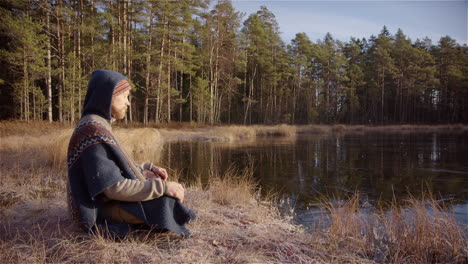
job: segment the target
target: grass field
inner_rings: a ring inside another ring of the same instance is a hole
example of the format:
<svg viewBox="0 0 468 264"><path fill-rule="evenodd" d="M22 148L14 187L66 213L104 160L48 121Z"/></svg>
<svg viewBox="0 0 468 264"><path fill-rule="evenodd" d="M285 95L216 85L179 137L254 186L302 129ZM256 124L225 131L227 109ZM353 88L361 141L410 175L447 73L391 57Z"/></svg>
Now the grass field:
<svg viewBox="0 0 468 264"><path fill-rule="evenodd" d="M69 217L65 200L67 173L65 163L65 152L73 127L54 124L50 126L46 123L0 122L0 263L7 263L244 263L466 263L468 259L468 228L458 224L445 206L430 198L422 200L412 199L386 210L374 209L369 213L357 194L338 204L325 197L323 203L327 213L323 217L327 225L319 225L310 231L293 224L291 215L281 215L276 207L274 193L265 199L260 197L250 169L232 169L222 175L211 174L209 184L202 187L198 181L186 183L186 204L195 211L199 219L188 224L193 236L187 240L168 234L155 234L148 231L136 232L121 241L108 240L97 234L93 236L85 235ZM299 133L305 133L305 127L284 126L275 126L195 128L130 128L122 127L115 129L116 135L138 162L151 160L157 162L160 158L160 149L165 141L176 138L180 140L207 139L230 141L254 140L257 136L283 136L292 137ZM335 127L317 128L313 131L343 131L350 128ZM453 127L463 131L465 127ZM356 131L369 129L360 127Z"/></svg>

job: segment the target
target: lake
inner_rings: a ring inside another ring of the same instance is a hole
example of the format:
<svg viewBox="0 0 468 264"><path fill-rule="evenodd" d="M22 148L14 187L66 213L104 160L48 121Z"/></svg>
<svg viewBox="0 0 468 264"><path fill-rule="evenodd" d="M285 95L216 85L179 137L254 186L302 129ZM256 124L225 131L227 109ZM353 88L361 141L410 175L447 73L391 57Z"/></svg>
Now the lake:
<svg viewBox="0 0 468 264"><path fill-rule="evenodd" d="M267 137L248 142L216 142L204 141L167 143L164 147L162 165L181 172L182 179L187 181L199 177L203 184L207 182L211 171L221 173L231 166L242 168L253 166L255 179L258 181L263 193L273 190L280 199L283 208L295 208L294 222L309 226L319 214L320 200L323 195L340 197L357 192L361 192L372 205L379 201L402 201L410 194L419 199L432 193L435 198L452 203L456 218L460 223L468 224L468 132L434 133L387 133L381 132L332 135L299 135L293 138Z"/></svg>

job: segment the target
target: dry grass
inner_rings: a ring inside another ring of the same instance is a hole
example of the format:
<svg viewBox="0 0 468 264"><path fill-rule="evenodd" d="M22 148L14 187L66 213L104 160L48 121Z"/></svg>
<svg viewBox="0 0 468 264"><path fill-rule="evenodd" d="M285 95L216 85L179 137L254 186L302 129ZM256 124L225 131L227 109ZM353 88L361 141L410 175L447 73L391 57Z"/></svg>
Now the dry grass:
<svg viewBox="0 0 468 264"><path fill-rule="evenodd" d="M382 132L403 133L411 133L415 132L420 133L425 133L444 132L448 131L455 132L463 132L468 131L468 125L461 124L443 125L392 125L376 126L354 125L348 125L339 124L335 125L303 125L297 126L297 133L306 134L315 134L338 133L378 133Z"/></svg>
<svg viewBox="0 0 468 264"><path fill-rule="evenodd" d="M144 124L136 122L125 124L122 120L112 125L116 128L118 138L126 144L126 133L139 134L143 138L147 136L151 142L155 141L155 145L159 146L161 142L182 141L205 141L228 142L238 142L255 141L256 138L263 137L280 137L293 139L299 134L332 134L355 133L378 133L382 132L403 133L428 133L449 131L454 132L463 132L468 131L468 125L462 124L436 125L389 125L381 126L347 125L340 124L332 125L288 125L284 124L274 125L252 125L248 126L236 125L231 125L227 126L223 125L210 126L210 125L185 122L157 123L151 123L145 126ZM17 137L30 136L35 138L50 137L51 133L61 134L64 129L72 129L74 124L65 123L61 124L57 122L50 123L43 121L36 121L27 123L22 121L0 121L0 137L6 137L10 136ZM130 142L128 146L145 144L138 138L134 142ZM142 151L139 149L134 151L136 155Z"/></svg>
<svg viewBox="0 0 468 264"><path fill-rule="evenodd" d="M184 122L172 121L169 123L161 122L163 123L156 123L153 121L150 122L146 125L141 122L129 122L125 123L124 121L118 121L115 125L122 128L126 128L130 129L137 128L144 128L146 127L158 129L164 129L179 130L183 129L184 130L197 128L212 127L214 127L212 125L208 124L204 124L193 122Z"/></svg>
<svg viewBox="0 0 468 264"><path fill-rule="evenodd" d="M446 213L445 208L433 200L425 201L410 199L404 207L394 205L392 210L373 210L370 214L357 196L340 205L328 203L329 214L323 217L329 219L329 225L323 226L310 233L291 223L291 216L281 216L272 201L260 200L250 169L240 171L232 169L223 175L213 174L207 186L202 187L199 181L186 188L186 203L199 217L189 225L193 237L185 240L166 234L155 234L148 231L137 232L120 241L108 240L99 235L87 236L73 223L68 215L65 201L66 177L63 154L71 132L70 128L55 129L43 134L27 134L25 129L16 128L25 133L22 137L10 133L0 137L0 176L0 263L66 263L70 262L101 263L377 263L467 263L467 230L456 223L452 215ZM159 157L159 148L166 139L163 131L159 134L154 129L128 129L118 128L115 133L138 162ZM284 126L284 131L292 131L289 126ZM257 133L271 134L252 129ZM177 172L173 172L172 179L176 178Z"/></svg>
<svg viewBox="0 0 468 264"><path fill-rule="evenodd" d="M282 125L268 126L259 126L261 125L254 126L255 130L257 136L268 137L274 136L287 137L295 137L297 133L297 126L292 125L280 124Z"/></svg>
<svg viewBox="0 0 468 264"><path fill-rule="evenodd" d="M310 236L300 228L291 224L283 219L270 207L258 204L253 198L246 203L223 205L210 198L213 194L209 191L190 186L187 190L187 204L196 210L198 219L189 225L193 236L189 239L181 240L177 237L164 234L160 235L146 231L133 234L121 241L113 241L105 239L98 234L93 237L84 236L68 217L65 204L62 200L46 201L26 201L15 205L3 215L4 225L0 232L0 262L5 263L49 263L53 262L120 263L217 263L225 262L232 263L330 263L330 259L325 253L309 246Z"/></svg>
<svg viewBox="0 0 468 264"><path fill-rule="evenodd" d="M242 126L225 126L221 127L206 128L202 130L203 134L214 138L218 138L218 141L227 141L248 140L255 139L256 135L256 131L252 127Z"/></svg>
<svg viewBox="0 0 468 264"><path fill-rule="evenodd" d="M158 130L150 128L140 128L136 129L115 129L115 135L119 141L133 158L138 163L147 161L151 161L157 163L160 161L160 155L162 151L163 147L163 140Z"/></svg>
<svg viewBox="0 0 468 264"><path fill-rule="evenodd" d="M468 125L462 124L449 124L447 125L398 125L376 126L372 126L366 127L366 130L370 132L403 132L401 133L409 132L428 133L449 131L454 132L463 132L468 131Z"/></svg>
<svg viewBox="0 0 468 264"><path fill-rule="evenodd" d="M432 198L421 200L410 198L406 201L406 205L397 205L393 203L390 210L376 209L369 212L368 204L362 203L359 195L353 195L344 204L338 205L328 201L327 208L330 213L329 218L331 222L326 233L326 237L332 247L343 249L347 252L381 263L466 263L468 259L467 227L457 223L453 214L447 212L445 208Z"/></svg>
<svg viewBox="0 0 468 264"><path fill-rule="evenodd" d="M161 129L160 132L165 141L203 141L226 142L253 142L258 138L263 137L279 137L294 138L296 135L296 127L288 125L266 126L257 125L251 126L236 126L220 126L197 128L180 130L168 129Z"/></svg>
<svg viewBox="0 0 468 264"><path fill-rule="evenodd" d="M211 195L211 199L215 202L221 205L228 205L228 206L240 204L248 204L255 196L256 185L254 184L253 175L253 168L247 168L240 172L236 169L231 167L222 175L210 175L211 182L208 189Z"/></svg>
<svg viewBox="0 0 468 264"><path fill-rule="evenodd" d="M212 181L203 189L200 183L187 188L186 199L188 206L194 209L199 218L189 225L193 236L185 241L172 236L149 233L136 233L121 241L110 241L99 235L91 237L84 235L68 216L65 199L65 191L67 182L64 155L72 129L61 129L40 136L28 134L21 136L8 135L0 139L0 152L2 159L0 170L2 177L0 184L0 263L65 263L69 262L102 263L116 262L141 263L204 263L235 262L252 263L311 263L315 258L319 261L322 255L314 256L313 251L304 241L310 238L303 230L283 218L268 204L259 203L254 197L255 185L251 180L251 171L242 172L239 176L233 169L227 175L212 175ZM132 154L142 159L154 156L160 142L158 133L150 129L116 129L116 136L122 140ZM141 143L142 138L146 139L145 144Z"/></svg>
<svg viewBox="0 0 468 264"><path fill-rule="evenodd" d="M12 120L13 121L6 121L2 120L0 123L0 137L11 136L21 136L25 135L34 136L38 136L45 135L58 130L62 130L68 128L74 128L76 124L54 122L50 123L46 121L33 121L29 122Z"/></svg>

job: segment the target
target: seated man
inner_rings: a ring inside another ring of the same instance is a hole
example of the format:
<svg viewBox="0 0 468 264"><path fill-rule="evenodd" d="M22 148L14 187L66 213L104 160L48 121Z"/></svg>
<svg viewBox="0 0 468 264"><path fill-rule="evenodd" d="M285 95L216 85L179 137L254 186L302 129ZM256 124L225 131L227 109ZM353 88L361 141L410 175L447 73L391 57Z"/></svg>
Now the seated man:
<svg viewBox="0 0 468 264"><path fill-rule="evenodd" d="M101 231L110 236L124 237L134 224L142 224L160 231L170 231L188 236L190 231L184 225L196 217L192 211L186 208L182 203L184 199L184 189L179 183L168 181L167 171L148 162L141 165L137 165L114 136L111 127L111 119L123 119L130 104L128 98L131 87L127 79L119 73L106 70L98 70L93 73L88 85L82 116L70 140L67 157L69 181L68 202L73 218L79 221L89 233L95 232L97 227L101 227Z"/></svg>

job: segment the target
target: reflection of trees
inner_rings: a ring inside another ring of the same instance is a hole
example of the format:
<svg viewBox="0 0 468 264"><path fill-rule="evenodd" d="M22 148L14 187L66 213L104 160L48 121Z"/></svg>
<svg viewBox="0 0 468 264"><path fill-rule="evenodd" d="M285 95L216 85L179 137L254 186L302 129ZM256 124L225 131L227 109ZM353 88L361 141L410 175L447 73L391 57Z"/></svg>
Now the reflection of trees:
<svg viewBox="0 0 468 264"><path fill-rule="evenodd" d="M398 197L406 196L409 192L417 197L422 190L444 195L455 194L461 199L467 199L463 189L465 174L449 174L447 170L467 170L467 168L459 168L468 154L466 133L445 135L433 134L393 134L378 133L365 135L348 134L337 136L316 136L300 137L291 141L283 141L273 138L245 144L227 144L208 142L174 143L166 147L167 157L166 164L175 168L184 169L185 177L201 177L205 183L212 172L221 173L232 165L241 168L254 165L255 175L261 185L267 188L273 187L279 192L296 193L303 202L311 202L318 194L345 193L357 191L365 192L375 199L391 199L394 194ZM447 171L434 171L433 168L441 168Z"/></svg>

